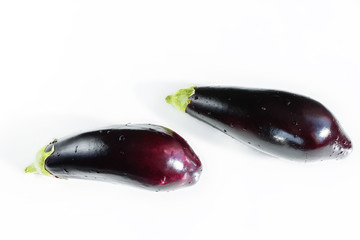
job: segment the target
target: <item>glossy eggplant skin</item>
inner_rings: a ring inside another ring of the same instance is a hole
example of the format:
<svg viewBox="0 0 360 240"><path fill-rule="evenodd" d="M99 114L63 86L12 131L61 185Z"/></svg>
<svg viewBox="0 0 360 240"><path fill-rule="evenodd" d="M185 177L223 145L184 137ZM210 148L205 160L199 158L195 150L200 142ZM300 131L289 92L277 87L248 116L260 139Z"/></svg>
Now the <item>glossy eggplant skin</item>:
<svg viewBox="0 0 360 240"><path fill-rule="evenodd" d="M329 159L333 158L338 159L342 158L348 154L352 148L351 142L344 132L335 118L322 104L310 98L287 92L282 91L259 89L225 88L227 87L194 87L194 93L189 98L190 102L186 107L185 112L194 117L209 124L236 139L259 150L274 156L290 159L295 159L308 161Z"/></svg>
<svg viewBox="0 0 360 240"><path fill-rule="evenodd" d="M54 151L45 161L45 169L55 176L61 178L69 178L92 179L114 182L122 182L156 191L165 190L173 190L178 188L196 183L202 170L201 162L192 149L183 138L173 131L167 128L160 126L148 124L128 124L126 125L120 125L79 134L62 139L56 140L45 148L45 152Z"/></svg>

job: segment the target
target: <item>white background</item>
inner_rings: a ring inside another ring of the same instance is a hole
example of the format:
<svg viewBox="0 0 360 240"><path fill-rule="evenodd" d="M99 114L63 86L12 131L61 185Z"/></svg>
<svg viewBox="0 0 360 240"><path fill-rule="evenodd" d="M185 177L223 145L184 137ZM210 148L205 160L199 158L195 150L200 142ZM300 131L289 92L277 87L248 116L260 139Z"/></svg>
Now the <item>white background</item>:
<svg viewBox="0 0 360 240"><path fill-rule="evenodd" d="M359 119L360 37L360 4L359 0L246 1L26 1L0 1L0 190L0 229L1 239L252 239L360 239L360 163L357 145L360 139ZM178 89L191 86L222 85L281 89L309 96L321 102L332 111L352 140L354 152L346 159L309 163L278 159L257 152L166 104L164 98ZM157 193L124 185L80 180L64 180L24 173L24 168L33 161L37 150L54 138L98 127L129 122L160 124L173 129L185 138L202 160L204 170L199 182L194 186L171 192Z"/></svg>

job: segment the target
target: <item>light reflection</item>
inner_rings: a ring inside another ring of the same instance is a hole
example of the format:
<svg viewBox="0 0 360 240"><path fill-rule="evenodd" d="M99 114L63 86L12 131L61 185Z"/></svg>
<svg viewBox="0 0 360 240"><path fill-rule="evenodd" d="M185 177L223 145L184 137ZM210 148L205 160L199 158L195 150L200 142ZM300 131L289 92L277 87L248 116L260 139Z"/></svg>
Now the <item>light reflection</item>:
<svg viewBox="0 0 360 240"><path fill-rule="evenodd" d="M303 144L303 139L298 136L296 136L285 131L280 129L273 129L273 138L275 141L280 143L291 142L295 143L299 145Z"/></svg>
<svg viewBox="0 0 360 240"><path fill-rule="evenodd" d="M178 171L182 171L184 168L184 163L175 158L170 158L170 159L168 163L168 164L176 170Z"/></svg>
<svg viewBox="0 0 360 240"><path fill-rule="evenodd" d="M274 137L273 137L277 142L281 142L281 143L285 142L285 137L280 135L274 135Z"/></svg>
<svg viewBox="0 0 360 240"><path fill-rule="evenodd" d="M324 139L325 138L328 136L329 136L330 132L330 129L325 127L324 128L320 130L319 136Z"/></svg>
<svg viewBox="0 0 360 240"><path fill-rule="evenodd" d="M166 176L164 176L163 179L161 179L160 185L162 185L166 184L167 180L166 182Z"/></svg>
<svg viewBox="0 0 360 240"><path fill-rule="evenodd" d="M332 124L331 119L328 118L324 116L319 116L315 115L313 116L307 116L308 120L312 124L314 131L313 135L317 142L320 143L324 141L330 134L331 136L331 128Z"/></svg>
<svg viewBox="0 0 360 240"><path fill-rule="evenodd" d="M193 176L194 181L197 182L199 180L200 174L199 172L194 172L192 176Z"/></svg>

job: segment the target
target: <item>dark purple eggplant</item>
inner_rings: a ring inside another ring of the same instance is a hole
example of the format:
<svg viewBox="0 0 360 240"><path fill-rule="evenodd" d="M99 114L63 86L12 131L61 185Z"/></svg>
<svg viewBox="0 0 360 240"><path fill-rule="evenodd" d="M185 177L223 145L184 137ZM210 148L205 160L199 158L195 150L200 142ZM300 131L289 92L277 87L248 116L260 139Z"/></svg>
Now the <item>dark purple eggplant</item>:
<svg viewBox="0 0 360 240"><path fill-rule="evenodd" d="M351 152L352 146L351 142L344 132L335 118L323 105L312 99L292 93L282 91L259 89L252 89L221 87L191 87L178 90L175 94L167 97L166 101L179 109L200 120L207 123L234 138L259 150L274 156L290 159L310 160L339 159Z"/></svg>
<svg viewBox="0 0 360 240"><path fill-rule="evenodd" d="M148 124L128 124L126 125L120 125L79 134L54 141L42 148L37 155L36 161L33 164L26 168L25 172L37 172L46 175L61 178L66 178L93 179L114 182L123 182L157 191L164 190L173 190L183 186L192 185L198 181L202 168L200 161L192 149L183 138L173 131L167 128L160 126Z"/></svg>

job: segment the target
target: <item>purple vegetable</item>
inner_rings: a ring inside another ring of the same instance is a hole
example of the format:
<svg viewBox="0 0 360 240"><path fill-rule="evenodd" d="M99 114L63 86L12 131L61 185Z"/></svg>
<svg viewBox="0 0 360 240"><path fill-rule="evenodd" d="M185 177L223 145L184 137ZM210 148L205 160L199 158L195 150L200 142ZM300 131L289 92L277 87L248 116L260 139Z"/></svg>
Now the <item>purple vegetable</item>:
<svg viewBox="0 0 360 240"><path fill-rule="evenodd" d="M174 105L180 110L216 128L234 138L263 152L283 158L306 160L320 160L332 158L339 159L344 157L351 152L352 146L351 142L344 132L335 118L323 105L312 99L288 92L272 90L219 87L192 87L181 89L174 94L167 97L167 102Z"/></svg>
<svg viewBox="0 0 360 240"><path fill-rule="evenodd" d="M79 134L54 141L41 149L37 157L36 161L25 170L27 172L38 172L47 175L62 178L69 178L92 179L115 182L124 182L141 187L157 191L164 190L173 190L184 186L191 185L197 182L202 170L201 163L196 155L191 148L183 138L173 131L167 128L160 126L148 124L135 124L131 125L121 125Z"/></svg>

